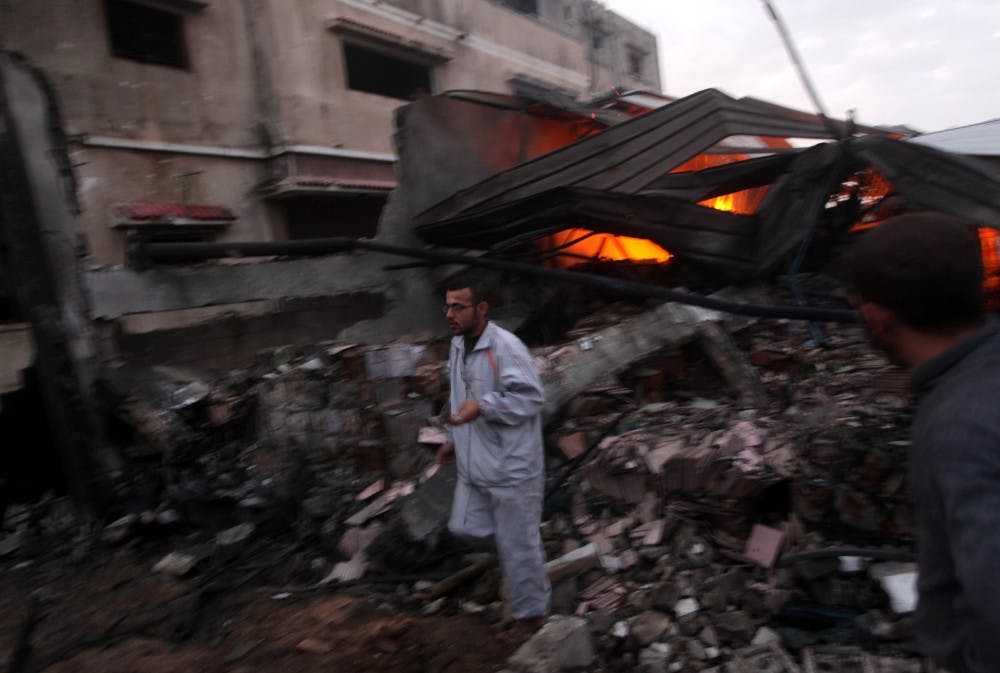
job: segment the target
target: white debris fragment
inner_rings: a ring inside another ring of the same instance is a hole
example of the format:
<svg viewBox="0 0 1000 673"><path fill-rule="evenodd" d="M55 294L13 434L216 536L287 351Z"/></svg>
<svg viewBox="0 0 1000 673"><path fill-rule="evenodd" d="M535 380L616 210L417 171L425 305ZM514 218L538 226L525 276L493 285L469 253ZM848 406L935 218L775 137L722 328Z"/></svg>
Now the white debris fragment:
<svg viewBox="0 0 1000 673"><path fill-rule="evenodd" d="M198 561L197 557L179 552L170 552L154 565L153 572L161 572L180 577L191 571Z"/></svg>
<svg viewBox="0 0 1000 673"><path fill-rule="evenodd" d="M676 617L681 618L699 611L700 607L696 599L692 598L683 598L676 603L674 607L674 613Z"/></svg>

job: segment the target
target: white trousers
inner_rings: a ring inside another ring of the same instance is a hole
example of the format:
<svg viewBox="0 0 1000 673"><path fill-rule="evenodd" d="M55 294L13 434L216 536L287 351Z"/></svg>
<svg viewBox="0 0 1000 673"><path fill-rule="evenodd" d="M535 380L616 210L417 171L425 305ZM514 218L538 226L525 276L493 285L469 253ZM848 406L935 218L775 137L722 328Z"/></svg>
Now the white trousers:
<svg viewBox="0 0 1000 673"><path fill-rule="evenodd" d="M543 480L534 480L513 486L483 487L468 483L460 477L456 484L451 516L448 527L453 534L474 544L494 540L504 581L511 617L518 619L547 615L550 606L551 588L544 569L545 561L540 532L543 491Z"/></svg>

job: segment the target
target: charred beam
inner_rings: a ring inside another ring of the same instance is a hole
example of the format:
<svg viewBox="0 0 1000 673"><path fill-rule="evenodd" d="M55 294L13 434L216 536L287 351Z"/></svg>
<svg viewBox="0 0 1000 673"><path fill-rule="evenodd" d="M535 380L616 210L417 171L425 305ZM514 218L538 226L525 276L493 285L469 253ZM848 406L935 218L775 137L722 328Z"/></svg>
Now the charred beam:
<svg viewBox="0 0 1000 673"><path fill-rule="evenodd" d="M97 356L78 264L74 185L52 91L40 73L16 57L0 52L0 237L5 249L0 264L13 280L16 301L26 321L31 323L37 354L36 359L43 401L71 495L78 508L89 513L107 490L101 484L121 466L119 456L104 442L100 418L93 396Z"/></svg>
<svg viewBox="0 0 1000 673"><path fill-rule="evenodd" d="M153 263L175 263L201 261L215 258L284 255L321 255L363 250L432 261L441 264L462 264L599 288L627 296L652 298L710 309L727 313L755 317L845 323L857 323L856 313L848 310L748 304L636 282L572 271L542 267L514 261L398 246L374 241L336 237L332 238L277 242L223 243L136 243L132 251L133 261L141 267Z"/></svg>

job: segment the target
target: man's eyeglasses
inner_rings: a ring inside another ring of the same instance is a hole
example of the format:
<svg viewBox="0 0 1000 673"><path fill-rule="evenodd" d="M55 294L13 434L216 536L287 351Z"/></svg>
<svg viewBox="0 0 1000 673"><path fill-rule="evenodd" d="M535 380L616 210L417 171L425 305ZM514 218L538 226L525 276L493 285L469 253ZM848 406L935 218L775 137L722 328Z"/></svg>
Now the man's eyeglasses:
<svg viewBox="0 0 1000 673"><path fill-rule="evenodd" d="M446 315L450 313L459 313L471 307L471 305L465 305L457 303L442 305L442 312Z"/></svg>

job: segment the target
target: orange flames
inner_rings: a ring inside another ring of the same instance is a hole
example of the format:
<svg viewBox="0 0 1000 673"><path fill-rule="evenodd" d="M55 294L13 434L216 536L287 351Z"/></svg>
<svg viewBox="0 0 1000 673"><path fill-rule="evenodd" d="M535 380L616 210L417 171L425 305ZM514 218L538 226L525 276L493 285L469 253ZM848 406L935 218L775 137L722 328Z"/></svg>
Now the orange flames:
<svg viewBox="0 0 1000 673"><path fill-rule="evenodd" d="M750 215L754 213L767 192L767 187L759 187L726 194L699 202L700 205L735 214Z"/></svg>
<svg viewBox="0 0 1000 673"><path fill-rule="evenodd" d="M1000 232L991 228L984 227L978 229L982 253L984 272L984 287L988 309L993 310L1000 309Z"/></svg>
<svg viewBox="0 0 1000 673"><path fill-rule="evenodd" d="M554 265L560 268L566 268L587 259L612 260L628 260L661 263L667 263L674 255L655 243L646 239L615 235L578 228L573 228L545 237L539 241L539 247L544 250L559 251L559 255L553 258ZM766 188L754 188L719 196L699 202L699 205L737 214L752 214L766 192Z"/></svg>
<svg viewBox="0 0 1000 673"><path fill-rule="evenodd" d="M587 259L644 261L660 263L668 262L673 256L662 247L646 239L615 235L578 228L574 228L561 231L542 239L541 248L548 250L559 249L560 256L554 258L554 265L560 268L566 268Z"/></svg>
<svg viewBox="0 0 1000 673"><path fill-rule="evenodd" d="M673 256L670 252L649 240L592 231L573 227L545 237L536 242L540 249L553 252L550 264L560 268L565 268L586 260L626 260L667 263ZM749 215L755 212L767 193L767 186L748 189L703 200L699 205L734 214ZM548 151L576 139L600 130L600 126L595 122L588 126L587 121L577 125L573 132L575 138L566 137L566 129L560 128L558 122L545 129L538 139L544 138L545 142L529 151L529 156L534 156L539 150ZM741 154L716 154L704 153L695 156L669 171L673 173L701 170L725 164L746 160L748 156ZM766 147L786 148L791 146L786 140L779 138L760 137ZM637 116L649 110L643 109L632 112Z"/></svg>

